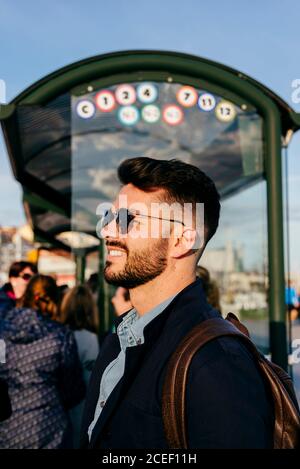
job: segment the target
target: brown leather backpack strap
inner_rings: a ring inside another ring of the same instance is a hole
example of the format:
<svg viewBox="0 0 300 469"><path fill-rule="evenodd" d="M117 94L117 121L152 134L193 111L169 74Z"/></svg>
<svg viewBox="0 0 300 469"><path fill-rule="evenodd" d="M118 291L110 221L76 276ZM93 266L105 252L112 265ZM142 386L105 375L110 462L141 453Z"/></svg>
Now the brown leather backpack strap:
<svg viewBox="0 0 300 469"><path fill-rule="evenodd" d="M170 448L182 448L187 449L188 445L186 432L185 405L186 388L188 372L190 364L196 352L209 342L217 338L225 336L232 336L239 337L246 342L249 347L254 354L259 358L259 353L248 337L244 333L239 331L231 322L222 318L212 318L202 322L193 329L184 339L171 357L167 369L166 377L164 382L162 400L162 414L165 434Z"/></svg>

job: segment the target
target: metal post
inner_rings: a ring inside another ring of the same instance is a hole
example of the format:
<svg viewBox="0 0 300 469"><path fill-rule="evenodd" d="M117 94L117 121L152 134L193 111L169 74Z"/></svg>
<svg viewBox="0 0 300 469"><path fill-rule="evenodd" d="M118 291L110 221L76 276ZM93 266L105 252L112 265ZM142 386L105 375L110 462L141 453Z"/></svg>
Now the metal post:
<svg viewBox="0 0 300 469"><path fill-rule="evenodd" d="M99 320L99 333L100 335L106 332L110 329L111 325L110 302L110 291L109 286L105 280L103 275L104 267L104 254L105 244L102 238L99 245L99 265L98 282L99 286L98 293L98 298Z"/></svg>
<svg viewBox="0 0 300 469"><path fill-rule="evenodd" d="M103 241L101 238L99 246L99 259L98 282L98 300L99 322L99 334L101 335L106 332L105 317L105 310L104 306L105 302L104 297L105 297L104 286L104 276L103 278L104 262Z"/></svg>
<svg viewBox="0 0 300 469"><path fill-rule="evenodd" d="M284 291L285 287L284 268L284 250L283 227L283 216L281 150L281 124L278 110L274 105L274 111L267 116L268 130L266 134L268 153L266 159L267 206L268 212L268 236L269 270L270 274L269 279L270 334L270 345L272 360L286 370L288 367L287 353L288 355L287 341L286 314Z"/></svg>
<svg viewBox="0 0 300 469"><path fill-rule="evenodd" d="M83 250L79 250L75 251L76 273L76 284L83 284L85 280L85 275L86 259L85 254Z"/></svg>

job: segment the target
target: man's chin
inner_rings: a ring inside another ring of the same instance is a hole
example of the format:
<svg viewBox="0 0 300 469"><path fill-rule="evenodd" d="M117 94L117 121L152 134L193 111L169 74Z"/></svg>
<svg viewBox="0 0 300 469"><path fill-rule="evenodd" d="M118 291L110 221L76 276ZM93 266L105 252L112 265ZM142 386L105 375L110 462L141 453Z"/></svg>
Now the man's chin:
<svg viewBox="0 0 300 469"><path fill-rule="evenodd" d="M120 286L118 280L121 273L122 272L121 269L115 269L110 265L106 265L105 269L104 270L104 277L107 283L117 286Z"/></svg>
<svg viewBox="0 0 300 469"><path fill-rule="evenodd" d="M110 267L106 267L104 271L104 277L107 283L108 283L117 287L123 287L129 289L135 288L135 287L140 285L144 282L142 282L136 279L129 279L126 275L122 274L123 270L115 270Z"/></svg>

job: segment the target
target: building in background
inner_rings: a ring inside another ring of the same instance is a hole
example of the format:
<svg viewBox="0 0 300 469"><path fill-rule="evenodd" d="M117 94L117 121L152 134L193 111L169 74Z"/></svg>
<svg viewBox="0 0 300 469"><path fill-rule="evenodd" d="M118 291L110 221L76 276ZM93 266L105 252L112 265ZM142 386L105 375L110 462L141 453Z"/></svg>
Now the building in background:
<svg viewBox="0 0 300 469"><path fill-rule="evenodd" d="M20 227L0 227L0 286L4 284L8 279L8 273L10 265L15 261L20 260L27 260L31 262L38 263L38 269L40 273L50 275L54 277L59 285L66 284L71 287L75 284L75 263L72 255L61 250L51 250L45 249L38 243L34 242L32 230L29 225L24 225Z"/></svg>
<svg viewBox="0 0 300 469"><path fill-rule="evenodd" d="M12 263L17 260L24 259L28 259L29 253L34 249L34 245L32 233L30 236L30 229L28 225L25 225L20 227L0 227L0 284L2 285L7 281L9 268Z"/></svg>

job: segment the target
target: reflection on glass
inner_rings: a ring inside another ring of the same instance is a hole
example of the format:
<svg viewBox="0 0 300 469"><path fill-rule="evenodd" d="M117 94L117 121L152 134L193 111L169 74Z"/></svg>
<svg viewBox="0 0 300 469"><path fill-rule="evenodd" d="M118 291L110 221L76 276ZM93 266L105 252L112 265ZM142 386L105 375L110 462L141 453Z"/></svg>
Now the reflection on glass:
<svg viewBox="0 0 300 469"><path fill-rule="evenodd" d="M208 90L198 89L177 83L152 83L117 84L105 89L99 89L82 96L72 96L72 206L73 229L92 232L96 225L96 208L99 203L112 200L119 189L116 170L121 161L128 157L143 156L159 159L177 158L199 167L213 179L222 195L229 194L259 178L262 173L262 120L255 110L237 106L221 96L210 94Z"/></svg>
<svg viewBox="0 0 300 469"><path fill-rule="evenodd" d="M230 197L222 202L220 225L217 232L208 245L200 263L208 269L211 275L217 282L220 289L222 313L225 317L228 312L236 314L249 329L252 337L256 343L264 353L268 353L269 341L268 318L268 260L267 253L266 184L264 180L255 185Z"/></svg>
<svg viewBox="0 0 300 469"><path fill-rule="evenodd" d="M72 170L72 229L76 231L94 232L97 223L96 210L98 204L115 199L119 186L116 170L121 161L129 157L142 156L163 159L177 158L198 167L209 175L214 181L223 198L223 203L220 227L216 236L209 244L201 264L208 268L212 278L219 284L222 310L224 314L232 310L249 328L254 339L264 352L268 354L267 287L268 280L267 265L266 189L263 179L263 152L262 119L255 110L246 105L240 106L219 95L213 94L210 90L198 89L178 83L156 83L152 82L115 85L105 89L98 89L81 96L72 96L71 128Z"/></svg>
<svg viewBox="0 0 300 469"><path fill-rule="evenodd" d="M99 244L99 240L96 238L92 236L85 233L79 232L65 231L67 232L62 232L57 235L56 236L57 239L61 241L68 246L69 246L74 249L83 248L88 248L96 246L100 245Z"/></svg>

